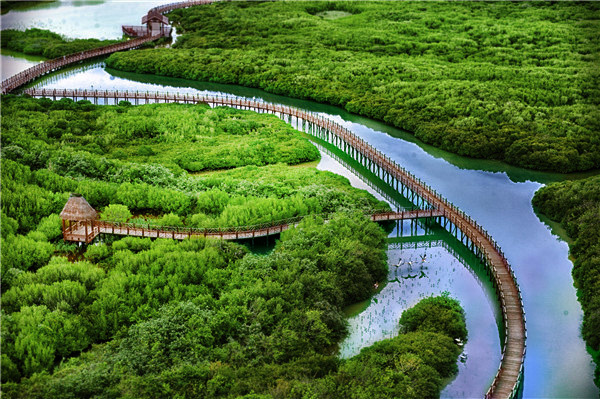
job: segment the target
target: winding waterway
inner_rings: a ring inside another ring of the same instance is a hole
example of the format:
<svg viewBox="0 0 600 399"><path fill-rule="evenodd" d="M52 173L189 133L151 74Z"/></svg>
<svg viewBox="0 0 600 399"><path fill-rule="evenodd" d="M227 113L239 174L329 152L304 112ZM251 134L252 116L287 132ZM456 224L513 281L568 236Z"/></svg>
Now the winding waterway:
<svg viewBox="0 0 600 399"><path fill-rule="evenodd" d="M106 89L110 90L169 91L244 96L318 112L344 125L431 186L479 222L499 243L514 269L522 291L527 320L528 335L523 397L566 397L575 398L598 397L598 391L593 382L593 365L579 332L582 313L574 290L567 244L537 217L531 205L533 194L544 183L565 178L564 176L527 171L490 161L479 161L456 156L417 142L411 135L378 122L357 116L335 107L273 95L258 90L234 86L170 79L105 70L101 62L84 64L50 75L33 84L38 87ZM412 234L409 223L402 231L394 230L388 253L390 268L387 284L369 301L349 309L350 335L341 346L340 356L348 357L376 340L391 336L397 332L397 321L402 311L424 296L446 292L460 300L466 311L469 340L465 348L467 359L459 364L459 373L442 392L442 397L482 397L493 377L500 359L500 341L496 324L496 306L488 284L477 275L477 263L460 245L440 232L419 230L420 239L404 240L399 236ZM120 35L120 24L136 24L147 9L161 2L63 2L47 7L9 13L1 17L3 28L36 26L54 29L71 37L115 38ZM354 185L373 191L367 183L373 176L359 176L326 153L318 167L347 176ZM38 60L24 61L2 54L3 78L6 63L19 70ZM91 26L79 28L86 14ZM61 32L61 25L70 26L69 32ZM401 257L405 263L396 268Z"/></svg>

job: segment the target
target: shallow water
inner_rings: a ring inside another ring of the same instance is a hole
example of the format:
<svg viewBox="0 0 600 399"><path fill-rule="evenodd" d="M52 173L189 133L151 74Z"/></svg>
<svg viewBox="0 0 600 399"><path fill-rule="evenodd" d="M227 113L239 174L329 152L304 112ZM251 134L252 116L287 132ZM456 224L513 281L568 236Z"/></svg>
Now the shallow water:
<svg viewBox="0 0 600 399"><path fill-rule="evenodd" d="M101 63L89 63L44 78L34 85L43 87L167 91L213 94L217 93L259 98L322 113L344 125L433 187L480 223L499 243L514 269L522 290L527 320L528 336L523 397L558 397L575 398L598 397L598 390L593 383L593 365L579 332L582 316L573 285L567 244L536 216L530 202L534 192L545 183L566 178L561 175L527 171L492 161L475 160L457 156L417 142L407 133L372 120L362 118L335 107L273 95L249 88L153 77L104 70ZM415 303L420 297L447 291L460 300L466 311L470 338L465 348L468 355L466 363L459 364L459 374L442 392L442 397L480 397L492 379L499 362L500 350L498 332L494 317L494 303L489 299L486 287L461 260L461 256L452 253L448 244L429 248L401 249L390 248L388 255L392 264L400 257L418 262L424 252L431 261L425 277L402 279L411 271L391 266L389 280L398 278L399 282L389 283L368 303L357 305L362 311L350 318L351 334L341 347L342 356L349 356L369 343L393 334L401 311ZM362 181L335 161L325 156L319 167L331 169L350 177L355 185ZM105 5L83 6L77 10L101 10ZM43 23L43 14L31 14ZM109 38L111 34L108 27L104 34ZM147 11L148 4L139 8ZM120 24L114 20L109 25ZM54 19L45 23L54 24Z"/></svg>
<svg viewBox="0 0 600 399"><path fill-rule="evenodd" d="M24 54L8 51L3 49L0 55L0 76L1 80L4 80L29 68L38 64L44 60L44 57L26 56Z"/></svg>
<svg viewBox="0 0 600 399"><path fill-rule="evenodd" d="M20 10L12 10L1 16L2 29L13 29L24 30L30 28L48 29L67 38L81 38L118 39L122 37L121 25L141 25L141 18L151 8L161 4L167 4L173 2L168 0L140 1L128 1L114 0L108 1L80 0L78 1L63 1L51 2Z"/></svg>

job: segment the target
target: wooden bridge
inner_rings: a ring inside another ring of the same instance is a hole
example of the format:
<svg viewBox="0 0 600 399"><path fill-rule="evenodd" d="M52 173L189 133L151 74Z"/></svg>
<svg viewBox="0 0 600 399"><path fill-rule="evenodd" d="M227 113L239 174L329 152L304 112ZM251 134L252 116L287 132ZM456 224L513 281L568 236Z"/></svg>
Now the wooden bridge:
<svg viewBox="0 0 600 399"><path fill-rule="evenodd" d="M115 44L72 54L46 61L25 70L1 82L1 90L2 94L6 94L31 81L46 74L72 64L121 51L135 49L148 42L154 41L171 31L163 29L160 33L153 35L148 34L138 38ZM207 4L214 2L214 0L192 0L181 2L168 4L153 8L150 12L154 11L162 14L175 9Z"/></svg>
<svg viewBox="0 0 600 399"><path fill-rule="evenodd" d="M205 5L213 3L220 0L189 0L185 1L175 2L171 3L157 6L149 10L148 14L153 12L157 12L163 14L176 9L188 8L188 7L200 5Z"/></svg>
<svg viewBox="0 0 600 399"><path fill-rule="evenodd" d="M501 308L504 336L502 359L497 373L487 393L485 398L509 398L516 395L521 382L525 352L526 329L521 294L512 270L499 246L485 230L470 217L446 200L433 189L344 127L317 114L290 107L236 97L204 96L187 94L167 93L152 93L48 89L29 89L24 92L35 97L63 98L100 100L105 104L125 100L137 103L204 103L213 106L226 106L274 114L294 125L299 129L311 134L314 138L335 146L371 171L421 209L435 211L431 213L443 227L469 247L486 265L496 290ZM281 225L259 230L261 234L269 234L285 228ZM250 237L251 232L238 232L236 238ZM233 238L234 232L223 233L223 238ZM180 236L175 232L170 232L172 238Z"/></svg>
<svg viewBox="0 0 600 399"><path fill-rule="evenodd" d="M68 55L43 62L27 69L1 82L2 94L6 94L19 87L33 80L53 71L60 69L71 64L120 51L134 49L148 42L153 41L163 36L157 35L155 36L148 36L94 49Z"/></svg>
<svg viewBox="0 0 600 399"><path fill-rule="evenodd" d="M280 233L298 224L305 216L301 216L257 225L226 228L197 228L154 226L148 225L95 220L88 223L83 222L75 223L67 226L63 224L63 237L66 241L79 242L90 242L101 233L106 234L121 235L142 237L175 239L180 240L203 237L208 237L226 240L238 240L272 236ZM407 210L398 212L378 212L369 215L372 221L384 221L411 220L444 216L441 212L434 210Z"/></svg>
<svg viewBox="0 0 600 399"><path fill-rule="evenodd" d="M471 249L485 264L495 288L501 309L504 337L501 362L498 371L485 395L485 399L496 398L511 398L517 395L522 379L526 336L525 317L521 295L514 273L498 245L482 227L430 187L360 138L342 126L317 114L289 107L235 97L215 97L168 93L146 93L90 90L30 89L24 92L35 97L86 99L107 104L125 100L136 104L166 102L191 103L204 103L214 106L226 106L274 114L310 134L315 138L338 148L378 176L387 184L407 198L423 212L422 217L436 218L443 227ZM49 61L33 67L2 82L2 93L6 93L46 73L72 63L118 51L134 48L158 37L150 36ZM105 224L98 222L88 234L104 233L176 238L177 239L190 238L194 233L190 230L147 229L121 224ZM278 233L289 227L290 223L282 223L276 226L256 227L243 231L202 232L201 235L218 236L224 239L238 239ZM213 0L198 0L165 5L152 9L161 13L194 5L211 3ZM410 214L400 215L396 212L388 214L388 220L399 220L394 217L410 218ZM371 215L374 220L383 215Z"/></svg>

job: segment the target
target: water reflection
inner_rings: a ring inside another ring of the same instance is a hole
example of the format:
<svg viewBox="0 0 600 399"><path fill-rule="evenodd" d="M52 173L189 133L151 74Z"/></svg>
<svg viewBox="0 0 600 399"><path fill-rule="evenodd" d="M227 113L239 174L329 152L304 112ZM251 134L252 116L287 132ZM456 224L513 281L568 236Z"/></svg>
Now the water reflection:
<svg viewBox="0 0 600 399"><path fill-rule="evenodd" d="M27 56L25 59L22 54L13 52L3 49L0 55L0 70L1 79L4 80L29 68L36 65L44 60L44 57Z"/></svg>
<svg viewBox="0 0 600 399"><path fill-rule="evenodd" d="M469 339L464 350L465 359L459 363L459 372L441 393L443 398L483 397L500 361L500 343L497 320L500 316L495 304L493 290L481 268L478 260L461 244L441 228L433 228L416 221L404 221L396 223L390 234L388 253L388 283L382 282L380 291L369 300L349 307L346 311L349 318L349 335L340 345L340 356L347 358L355 355L362 349L382 339L394 337L398 332L398 321L402 312L413 306L422 298L446 292L460 301L465 310ZM379 199L394 201L376 185L341 160L341 154L334 154L333 150L320 147L322 158L318 166L319 170L328 170L347 177L353 186L367 190Z"/></svg>
<svg viewBox="0 0 600 399"><path fill-rule="evenodd" d="M465 361L459 363L459 372L455 378L442 392L442 397L448 398L483 397L500 361L498 329L494 315L494 307L491 299L479 284L479 280L445 247L446 243L442 241L433 241L392 246L388 249L389 267L388 282L383 289L368 302L368 307L355 316L349 319L350 334L341 347L341 356L350 357L356 354L363 348L379 340L395 336L399 329L398 321L403 311L413 306L420 300L428 296L446 293L460 301L465 310L469 339L464 348Z"/></svg>

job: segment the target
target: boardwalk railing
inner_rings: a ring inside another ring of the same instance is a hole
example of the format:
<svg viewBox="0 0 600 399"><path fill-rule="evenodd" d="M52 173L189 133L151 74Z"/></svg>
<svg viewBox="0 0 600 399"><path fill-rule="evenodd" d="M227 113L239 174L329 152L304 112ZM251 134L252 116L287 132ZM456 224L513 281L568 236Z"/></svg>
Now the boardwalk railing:
<svg viewBox="0 0 600 399"><path fill-rule="evenodd" d="M157 238L168 238L181 240L196 237L212 237L227 240L234 240L263 237L278 234L296 225L307 216L299 216L265 223L247 226L204 228L175 227L167 226L158 226L150 224L112 222L113 221L93 221L91 229L96 235L100 233ZM389 221L439 217L441 212L433 210L421 210L417 209L394 212L377 211L364 213L374 221ZM329 219L332 214L318 214L324 219Z"/></svg>
<svg viewBox="0 0 600 399"><path fill-rule="evenodd" d="M153 11L159 12L159 13L163 14L172 10L177 9L186 8L199 5L207 5L215 2L220 0L191 0L187 1L170 3L165 5L160 5L149 10L149 13Z"/></svg>
<svg viewBox="0 0 600 399"><path fill-rule="evenodd" d="M161 35L154 35L130 40L94 49L76 53L46 61L29 68L3 81L1 85L3 95L45 74L59 69L71 64L101 56L120 51L134 49L148 42L153 41L163 36Z"/></svg>
<svg viewBox="0 0 600 399"><path fill-rule="evenodd" d="M150 34L150 31L147 26L139 26L123 25L122 28L123 33L129 36L134 37L141 37L146 36Z"/></svg>

